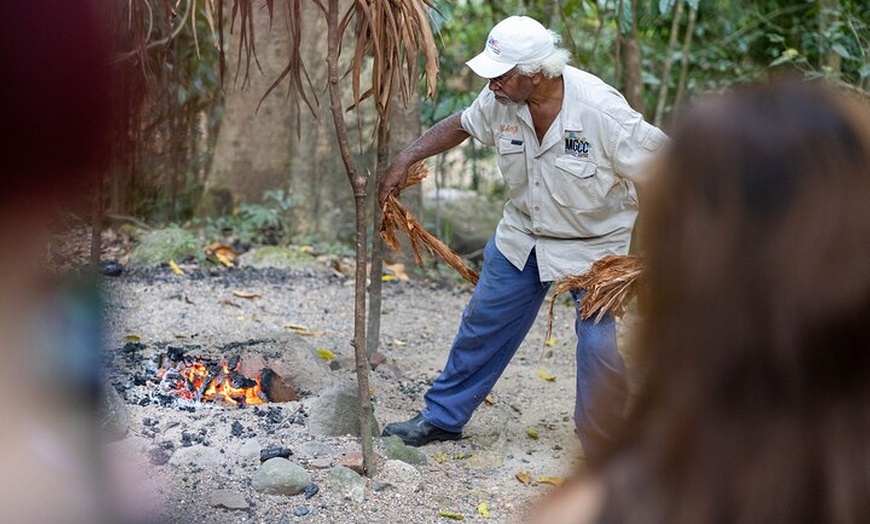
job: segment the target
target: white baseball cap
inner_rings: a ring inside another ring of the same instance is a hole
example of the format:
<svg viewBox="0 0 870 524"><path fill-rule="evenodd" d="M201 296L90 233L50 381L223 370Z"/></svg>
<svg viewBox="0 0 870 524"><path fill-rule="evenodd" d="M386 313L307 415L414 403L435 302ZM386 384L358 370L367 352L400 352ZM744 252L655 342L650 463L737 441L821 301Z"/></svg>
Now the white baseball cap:
<svg viewBox="0 0 870 524"><path fill-rule="evenodd" d="M489 33L484 51L465 63L478 75L488 79L497 77L507 72L518 64L535 62L548 56L555 50L555 44L550 31L537 21L527 16L511 16L496 24Z"/></svg>

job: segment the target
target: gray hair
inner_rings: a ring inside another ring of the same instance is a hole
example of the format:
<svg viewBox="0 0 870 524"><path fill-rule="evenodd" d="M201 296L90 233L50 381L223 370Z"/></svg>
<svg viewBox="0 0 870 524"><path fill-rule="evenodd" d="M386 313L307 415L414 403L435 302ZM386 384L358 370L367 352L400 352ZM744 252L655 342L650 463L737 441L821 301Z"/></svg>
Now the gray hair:
<svg viewBox="0 0 870 524"><path fill-rule="evenodd" d="M518 64L517 69L519 73L525 76L531 76L539 72L548 78L553 78L561 75L570 58L570 52L563 48L557 46L548 56L538 61L529 63ZM548 30L552 39L554 44L560 43L561 39L560 35L551 30Z"/></svg>

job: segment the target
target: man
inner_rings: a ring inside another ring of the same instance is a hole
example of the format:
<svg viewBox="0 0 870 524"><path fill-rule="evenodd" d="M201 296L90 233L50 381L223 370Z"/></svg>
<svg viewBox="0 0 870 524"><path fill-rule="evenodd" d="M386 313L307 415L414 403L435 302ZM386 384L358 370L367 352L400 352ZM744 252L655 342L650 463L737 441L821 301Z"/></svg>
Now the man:
<svg viewBox="0 0 870 524"><path fill-rule="evenodd" d="M554 279L583 273L602 256L627 253L638 206L634 183L642 179L644 163L665 141L665 135L635 112L617 91L593 75L568 66L569 52L556 46L560 37L529 17L512 16L497 24L489 34L484 51L466 64L489 83L469 108L442 120L396 157L378 188L381 202L398 191L411 164L450 149L470 136L497 149L498 166L507 184L509 198L496 231L485 248L482 274L463 316L445 368L426 394L424 411L408 421L388 424L382 434L398 436L409 445L419 446L434 440L458 440L465 424L496 382L529 330ZM597 453L621 422L627 395L626 368L617 350L614 319L607 315L598 324L578 318L575 326L578 337L575 419L578 434L588 458ZM572 293L578 308L582 293Z"/></svg>

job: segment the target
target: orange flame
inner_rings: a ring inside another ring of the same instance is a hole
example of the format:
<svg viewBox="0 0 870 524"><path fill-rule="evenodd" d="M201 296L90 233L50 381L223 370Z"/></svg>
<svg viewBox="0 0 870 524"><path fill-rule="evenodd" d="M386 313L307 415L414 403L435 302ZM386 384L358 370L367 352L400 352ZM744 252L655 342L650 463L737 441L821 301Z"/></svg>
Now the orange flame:
<svg viewBox="0 0 870 524"><path fill-rule="evenodd" d="M226 362L221 364L222 372L208 384L200 399L202 401L222 402L233 405L238 405L241 401L245 405L265 403L261 395L262 391L259 376L254 380L255 384L250 387L239 388L232 385L231 371ZM173 389L179 397L194 400L197 396L197 392L201 390L205 381L209 379L209 372L207 366L201 362L185 363L178 373L185 378L187 382L179 380ZM165 376L166 370L160 370L157 376Z"/></svg>

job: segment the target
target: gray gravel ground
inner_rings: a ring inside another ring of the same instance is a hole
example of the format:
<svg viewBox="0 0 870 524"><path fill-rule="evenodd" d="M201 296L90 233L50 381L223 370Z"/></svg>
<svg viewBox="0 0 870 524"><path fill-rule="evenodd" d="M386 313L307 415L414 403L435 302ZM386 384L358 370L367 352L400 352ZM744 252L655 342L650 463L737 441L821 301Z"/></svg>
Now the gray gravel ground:
<svg viewBox="0 0 870 524"><path fill-rule="evenodd" d="M360 450L358 438L313 436L300 416L319 392L295 402L241 409L204 405L190 411L172 407L127 403L130 430L125 438L109 445L120 473L127 511L174 523L423 523L451 522L445 511L470 521L499 523L518 522L536 499L554 489L546 477L566 477L583 458L572 423L574 360L573 309L562 300L555 307L553 341L546 345L546 307L488 401L479 407L462 440L419 447L427 462L398 480L377 475L365 482L364 501L350 500L329 478L328 465ZM339 377L352 377L353 281L324 268L306 270L237 269L210 273L193 268L180 277L168 269L136 270L106 281L110 379L123 390L133 379L138 364L124 357L125 344L135 337L145 359L174 344L208 351L234 343L242 344L287 331L290 324L307 329L312 347L333 351L344 365L332 373ZM466 286L394 281L385 283L380 350L388 361L370 374L376 418L381 427L389 421L409 419L422 405L422 394L441 369L471 288ZM303 466L320 489L313 497L260 494L251 487L251 478L259 465L251 450L278 444L295 450L290 460ZM227 490L244 498L244 509L215 507L218 490ZM190 443L218 450L216 454L185 461L176 457ZM541 379L541 369L551 373L556 380ZM384 452L376 439L376 450L381 458ZM479 509L485 502L488 518Z"/></svg>

